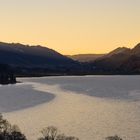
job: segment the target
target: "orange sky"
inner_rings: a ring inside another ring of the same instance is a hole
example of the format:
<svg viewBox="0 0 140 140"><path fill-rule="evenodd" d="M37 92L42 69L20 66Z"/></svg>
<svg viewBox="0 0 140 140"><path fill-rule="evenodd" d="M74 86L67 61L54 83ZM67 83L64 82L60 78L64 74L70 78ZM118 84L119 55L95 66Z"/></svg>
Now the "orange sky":
<svg viewBox="0 0 140 140"><path fill-rule="evenodd" d="M131 47L135 45L140 42L140 17L139 19L140 11L140 0L0 0L0 41L7 42L17 42L34 45L40 44L56 50L63 54L69 54L92 53L105 53L115 48L124 46Z"/></svg>

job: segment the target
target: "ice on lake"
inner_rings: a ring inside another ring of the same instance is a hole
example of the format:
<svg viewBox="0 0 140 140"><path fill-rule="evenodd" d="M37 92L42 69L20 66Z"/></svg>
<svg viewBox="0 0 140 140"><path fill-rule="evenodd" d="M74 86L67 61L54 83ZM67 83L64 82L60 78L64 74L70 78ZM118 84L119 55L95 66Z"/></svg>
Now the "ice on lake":
<svg viewBox="0 0 140 140"><path fill-rule="evenodd" d="M140 137L140 76L81 76L77 77L73 76L71 77L55 77L33 78L28 78L18 79L24 83L17 85L0 87L0 111L5 112L4 115L10 122L15 123L20 126L23 132L27 135L30 140L34 140L40 136L40 130L46 126L53 125L59 128L60 130L68 135L73 135L78 137L82 140L103 140L107 136L116 134L120 136L125 140L138 140Z"/></svg>

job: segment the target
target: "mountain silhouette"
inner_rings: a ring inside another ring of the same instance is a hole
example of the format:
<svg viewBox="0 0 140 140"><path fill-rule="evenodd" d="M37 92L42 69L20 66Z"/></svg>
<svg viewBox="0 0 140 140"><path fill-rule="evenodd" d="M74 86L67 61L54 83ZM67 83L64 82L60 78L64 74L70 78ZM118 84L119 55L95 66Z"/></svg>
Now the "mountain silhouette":
<svg viewBox="0 0 140 140"><path fill-rule="evenodd" d="M140 43L136 45L133 49L131 49L124 47L120 47L112 51L107 54L98 54L100 55L92 54L86 54L71 56L65 56L53 50L46 47L40 46L33 46L25 45L18 43L6 43L0 42L0 64L9 66L11 71L17 75L15 76L34 76L55 75L77 75L98 74L140 74Z"/></svg>
<svg viewBox="0 0 140 140"><path fill-rule="evenodd" d="M59 53L54 50L50 49L46 47L40 46L33 46L25 45L18 43L6 43L0 42L0 64L6 64L10 66L20 75L24 74L35 75L42 74L42 75L50 73L56 74L59 73L65 73L73 71L73 67L76 69L80 69L80 64L77 62Z"/></svg>
<svg viewBox="0 0 140 140"><path fill-rule="evenodd" d="M38 46L30 46L17 43L2 43L1 41L0 46L0 63L3 63L16 66L34 67L44 67L48 66L48 67L52 65L61 65L63 66L68 65L76 63L75 62L69 58L68 58L53 50L46 47Z"/></svg>
<svg viewBox="0 0 140 140"><path fill-rule="evenodd" d="M139 74L140 72L140 44L138 44L132 49L131 49L124 47L120 47L114 50L100 58L91 63L90 63L93 67L94 65L94 70L92 71L96 71L111 74L117 73L118 74Z"/></svg>

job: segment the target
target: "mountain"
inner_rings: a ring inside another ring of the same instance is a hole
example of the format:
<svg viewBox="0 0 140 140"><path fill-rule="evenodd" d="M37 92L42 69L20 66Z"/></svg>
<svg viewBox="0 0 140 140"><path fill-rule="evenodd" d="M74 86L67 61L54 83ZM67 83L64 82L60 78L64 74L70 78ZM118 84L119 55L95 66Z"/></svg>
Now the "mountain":
<svg viewBox="0 0 140 140"><path fill-rule="evenodd" d="M44 73L61 73L70 72L74 69L79 69L80 65L79 63L67 57L62 55L59 53L53 50L46 47L40 46L33 46L25 45L17 43L6 43L0 42L0 63L3 64L7 64L15 69L16 73L35 73L35 71L38 75L38 73L42 73L44 76Z"/></svg>
<svg viewBox="0 0 140 140"><path fill-rule="evenodd" d="M120 47L106 54L82 54L72 55L68 55L66 56L74 60L81 62L94 62L96 60L102 59L110 57L114 55L119 55L117 54L125 53L126 51L126 53L130 51L130 49L125 47Z"/></svg>
<svg viewBox="0 0 140 140"><path fill-rule="evenodd" d="M103 57L105 54L79 54L77 55L70 55L66 56L74 60L81 62L87 62L94 61L99 58Z"/></svg>
<svg viewBox="0 0 140 140"><path fill-rule="evenodd" d="M117 48L114 50L110 52L106 55L104 56L106 57L110 57L114 55L125 54L125 53L129 53L131 49L130 49L126 47L120 47L118 48Z"/></svg>
<svg viewBox="0 0 140 140"><path fill-rule="evenodd" d="M25 45L17 43L6 43L0 42L0 67L3 67L3 65L10 67L10 70L6 72L6 75L0 70L0 74L5 75L7 79L7 75L8 75L10 76L14 75L19 76L37 76L58 75L77 75L98 74L140 74L140 44L138 44L132 49L131 49L124 47L120 47L114 50L107 54L98 54L100 55L93 54L70 56L68 57L61 54L53 50L46 47L40 46L33 46ZM11 74L9 75L9 72L11 72Z"/></svg>
<svg viewBox="0 0 140 140"><path fill-rule="evenodd" d="M95 60L94 62L90 63L90 64L92 68L93 72L103 74L101 73L108 74L140 74L140 44L138 44L132 49L131 49L124 47L120 47L112 51L104 56L100 58Z"/></svg>
<svg viewBox="0 0 140 140"><path fill-rule="evenodd" d="M140 43L136 45L132 50L132 55L140 56Z"/></svg>
<svg viewBox="0 0 140 140"><path fill-rule="evenodd" d="M74 61L69 58L68 58L53 50L46 47L38 46L30 46L17 43L18 44L12 43L11 44L5 43L0 43L0 63L3 63L15 66L36 67L44 67L54 65L64 65L62 66L69 65L75 63Z"/></svg>
<svg viewBox="0 0 140 140"><path fill-rule="evenodd" d="M140 43L136 45L131 51L129 58L121 65L120 70L121 68L124 72L125 73L136 74L140 74Z"/></svg>
<svg viewBox="0 0 140 140"><path fill-rule="evenodd" d="M127 48L122 47L122 48L120 47L116 49L107 54L100 58L94 61L93 64L95 68L100 69L106 71L111 71L115 69L119 68L122 63L126 61L124 60L127 60L130 54L129 54L131 50Z"/></svg>

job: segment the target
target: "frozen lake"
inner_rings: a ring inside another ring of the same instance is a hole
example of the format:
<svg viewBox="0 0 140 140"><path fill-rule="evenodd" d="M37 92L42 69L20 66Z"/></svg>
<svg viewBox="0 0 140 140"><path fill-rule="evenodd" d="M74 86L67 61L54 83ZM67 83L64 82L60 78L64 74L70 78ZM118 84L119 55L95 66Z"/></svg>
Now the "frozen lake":
<svg viewBox="0 0 140 140"><path fill-rule="evenodd" d="M28 136L29 140L33 140L37 139L40 135L40 130L45 127L49 125L53 125L59 128L60 130L68 135L73 135L78 137L82 140L104 140L105 137L116 134L120 136L125 140L139 140L140 136L140 76L81 76L77 77L73 76L71 77L55 77L33 78L28 78L18 79L24 83L15 85L1 86L0 89L0 112L4 112L4 116L11 122L18 125L24 133Z"/></svg>

